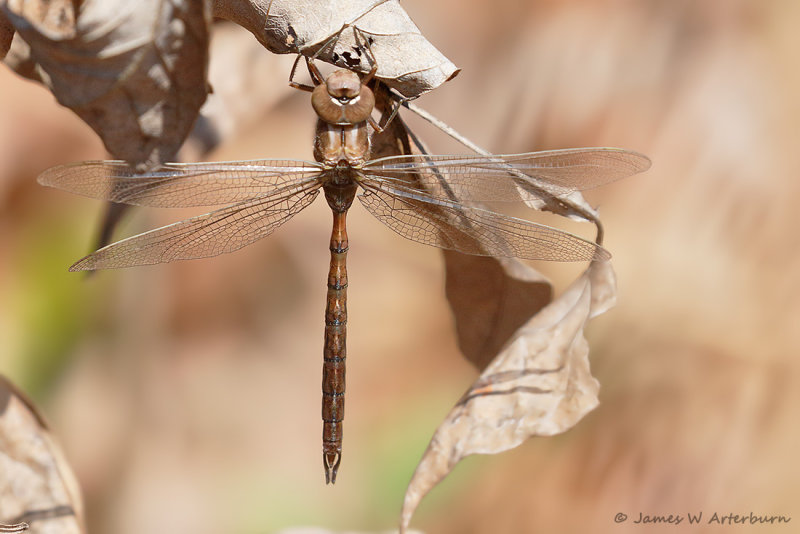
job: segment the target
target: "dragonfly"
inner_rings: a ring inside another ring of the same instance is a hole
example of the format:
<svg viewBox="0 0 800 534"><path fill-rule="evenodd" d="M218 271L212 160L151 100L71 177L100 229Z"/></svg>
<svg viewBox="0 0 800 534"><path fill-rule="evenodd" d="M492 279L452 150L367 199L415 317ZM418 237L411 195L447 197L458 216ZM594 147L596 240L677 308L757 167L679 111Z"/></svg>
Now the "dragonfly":
<svg viewBox="0 0 800 534"><path fill-rule="evenodd" d="M267 160L165 164L149 172L137 173L122 161L89 161L50 168L38 178L42 184L78 194L119 203L155 207L222 206L214 211L130 237L101 248L72 265L70 271L111 269L207 257L232 252L265 237L312 203L322 191L333 216L326 300L322 376L323 464L326 483L334 484L341 461L344 413L348 276L346 262L349 245L345 218L356 196L367 211L399 235L419 243L469 254L560 261L605 261L611 256L602 245L555 228L513 217L482 207L485 201L523 202L548 196L560 198L572 192L597 186L646 170L651 163L646 156L617 148L584 148L506 155L401 155L370 159L372 115L376 99L366 80L348 69L339 69L323 79L320 73L313 76L314 86L308 86L317 121L313 150L315 161Z"/></svg>

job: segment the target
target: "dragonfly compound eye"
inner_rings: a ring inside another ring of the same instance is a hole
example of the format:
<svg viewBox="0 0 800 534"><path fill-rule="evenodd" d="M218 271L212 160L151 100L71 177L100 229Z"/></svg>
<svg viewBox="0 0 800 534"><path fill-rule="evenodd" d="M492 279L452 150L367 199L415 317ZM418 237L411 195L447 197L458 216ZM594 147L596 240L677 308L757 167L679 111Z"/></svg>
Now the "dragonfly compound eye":
<svg viewBox="0 0 800 534"><path fill-rule="evenodd" d="M374 95L368 87L362 85L358 75L350 71L340 70L331 74L323 85L316 86L312 94L312 105L319 118L330 124L341 125L352 125L367 121L375 105Z"/></svg>

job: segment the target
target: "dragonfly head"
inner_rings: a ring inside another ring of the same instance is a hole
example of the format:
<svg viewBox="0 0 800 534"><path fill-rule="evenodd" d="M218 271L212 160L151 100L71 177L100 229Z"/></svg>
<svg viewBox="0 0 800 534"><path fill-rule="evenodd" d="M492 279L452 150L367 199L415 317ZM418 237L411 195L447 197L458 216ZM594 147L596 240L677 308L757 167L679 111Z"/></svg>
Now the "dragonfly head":
<svg viewBox="0 0 800 534"><path fill-rule="evenodd" d="M319 118L328 123L338 125L354 125L366 121L369 117L374 107L375 102L373 93L368 87L362 84L358 74L345 69L340 69L329 75L323 84L316 87L312 94L312 105Z"/></svg>

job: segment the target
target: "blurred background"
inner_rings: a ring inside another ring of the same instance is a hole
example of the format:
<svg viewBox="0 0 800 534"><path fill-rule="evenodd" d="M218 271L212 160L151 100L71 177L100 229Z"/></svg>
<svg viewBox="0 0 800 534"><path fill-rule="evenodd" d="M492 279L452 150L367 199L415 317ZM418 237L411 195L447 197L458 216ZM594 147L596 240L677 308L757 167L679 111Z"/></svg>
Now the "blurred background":
<svg viewBox="0 0 800 534"><path fill-rule="evenodd" d="M800 522L800 431L796 424L800 410L800 239L798 232L800 109L800 4L792 0L602 0L473 2L404 0L403 5L427 38L464 71L457 78L416 102L489 150L500 153L584 146L618 146L644 152L655 162L650 172L586 194L600 209L618 276L620 304L588 326L593 372L601 383L600 406L570 431L554 438L534 439L503 455L469 457L423 503L411 525L428 533L633 532L646 527L629 523L640 513L786 515ZM0 67L0 370L36 399L65 449L84 491L90 532L263 533L309 524L336 530L376 531L395 526L406 485L437 424L478 374L459 354L444 294L441 253L399 238L358 208L351 210L347 414L342 468L335 487L325 487L320 459L320 375L330 211L320 200L269 238L236 253L218 258L84 276L67 272L68 265L91 250L104 205L36 185L35 176L52 165L106 157L100 142L76 116L58 106L48 92ZM314 119L307 96L285 84L293 58L272 56L241 28L221 25L212 45L211 82L219 92L242 91L227 139L205 159L310 158ZM178 220L190 212L138 209L116 233L124 236ZM411 117L411 127L437 152L466 151ZM536 264L562 290L583 266ZM727 532L731 527L684 524L647 532ZM591 236L591 226L567 223L561 226ZM792 528L759 526L759 532L787 532ZM618 511L632 517L626 524L613 523Z"/></svg>

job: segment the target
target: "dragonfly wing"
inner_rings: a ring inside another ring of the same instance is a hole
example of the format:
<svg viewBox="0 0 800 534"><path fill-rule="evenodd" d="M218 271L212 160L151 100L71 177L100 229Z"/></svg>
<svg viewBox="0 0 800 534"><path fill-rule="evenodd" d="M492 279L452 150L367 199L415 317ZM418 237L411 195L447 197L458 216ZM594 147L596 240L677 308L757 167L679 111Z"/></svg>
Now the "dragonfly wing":
<svg viewBox="0 0 800 534"><path fill-rule="evenodd" d="M90 197L121 203L159 207L184 207L217 205L243 201L270 194L277 190L300 186L316 179L321 169L320 164L296 160L254 160L247 161L208 163L168 163L150 172L138 174L123 161L92 161L58 166L47 170L39 176L38 181L42 184Z"/></svg>
<svg viewBox="0 0 800 534"><path fill-rule="evenodd" d="M109 269L169 262L175 260L202 258L232 252L268 235L312 202L320 191L316 183L308 187L284 194L248 200L202 215L137 235L106 246L80 260L70 267L70 271Z"/></svg>
<svg viewBox="0 0 800 534"><path fill-rule="evenodd" d="M580 148L507 155L403 155L376 159L364 166L364 171L377 181L412 192L424 192L439 199L463 202L496 201L515 201L537 199L547 196L562 196L576 190L583 190L599 186L643 171L650 167L650 160L642 154L615 148Z"/></svg>
<svg viewBox="0 0 800 534"><path fill-rule="evenodd" d="M595 243L555 228L503 215L487 210L460 206L454 203L410 194L402 190L387 191L365 183L365 190L359 197L366 209L395 232L413 241L438 247L475 255L514 257L526 259L560 261L606 260L610 258L610 253Z"/></svg>

